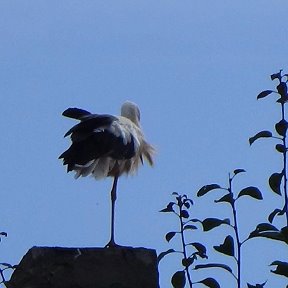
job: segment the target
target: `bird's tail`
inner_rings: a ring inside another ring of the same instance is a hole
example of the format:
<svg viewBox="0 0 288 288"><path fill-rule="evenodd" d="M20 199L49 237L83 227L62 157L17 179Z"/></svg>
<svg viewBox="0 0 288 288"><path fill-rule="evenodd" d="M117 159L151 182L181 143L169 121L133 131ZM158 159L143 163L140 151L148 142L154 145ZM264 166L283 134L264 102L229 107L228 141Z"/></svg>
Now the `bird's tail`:
<svg viewBox="0 0 288 288"><path fill-rule="evenodd" d="M155 155L156 151L156 149L151 145L145 141L143 143L143 150L141 154L142 154L147 162L152 166L154 165L153 156Z"/></svg>

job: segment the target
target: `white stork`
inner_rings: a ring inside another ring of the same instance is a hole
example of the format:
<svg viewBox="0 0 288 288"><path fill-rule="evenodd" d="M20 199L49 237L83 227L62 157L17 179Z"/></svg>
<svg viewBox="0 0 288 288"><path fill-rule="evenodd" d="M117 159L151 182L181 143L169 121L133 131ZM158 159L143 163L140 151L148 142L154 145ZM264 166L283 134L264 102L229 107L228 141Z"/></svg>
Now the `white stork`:
<svg viewBox="0 0 288 288"><path fill-rule="evenodd" d="M81 121L69 130L64 137L71 135L72 145L58 157L63 160L63 165L67 165L67 172L72 171L76 171L75 178L91 175L98 179L106 177L114 177L111 193L111 200L112 204L111 213L111 239L105 247L119 246L115 243L114 236L114 222L116 194L118 177L124 174L132 174L136 172L140 164L145 159L152 167L153 163L152 157L155 151L152 145L146 142L140 125L140 110L136 104L126 101L121 108L121 116L114 116L106 114L92 114L86 110L75 108L69 108L62 113L63 116L79 120Z"/></svg>

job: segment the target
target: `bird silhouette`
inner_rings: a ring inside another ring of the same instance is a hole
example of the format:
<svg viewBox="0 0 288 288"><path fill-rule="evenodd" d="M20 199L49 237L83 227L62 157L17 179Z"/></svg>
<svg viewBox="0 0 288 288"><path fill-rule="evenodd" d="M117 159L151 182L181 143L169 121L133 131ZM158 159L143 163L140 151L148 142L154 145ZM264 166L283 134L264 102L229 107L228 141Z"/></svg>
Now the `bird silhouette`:
<svg viewBox="0 0 288 288"><path fill-rule="evenodd" d="M114 177L111 193L111 233L109 243L104 247L114 247L118 246L115 241L114 227L115 211L115 204L117 197L117 186L118 178L124 174L132 174L136 172L141 164L146 160L152 167L153 163L154 147L145 140L140 124L140 111L137 104L127 101L121 106L121 116L115 116L107 114L92 114L85 110L77 108L69 108L62 113L63 116L79 120L80 122L69 130L64 136L65 137L70 135L72 143L70 147L58 157L63 160L63 165L67 165L67 172L71 171L75 171L75 178L84 177L90 175L98 179L102 179L106 177Z"/></svg>

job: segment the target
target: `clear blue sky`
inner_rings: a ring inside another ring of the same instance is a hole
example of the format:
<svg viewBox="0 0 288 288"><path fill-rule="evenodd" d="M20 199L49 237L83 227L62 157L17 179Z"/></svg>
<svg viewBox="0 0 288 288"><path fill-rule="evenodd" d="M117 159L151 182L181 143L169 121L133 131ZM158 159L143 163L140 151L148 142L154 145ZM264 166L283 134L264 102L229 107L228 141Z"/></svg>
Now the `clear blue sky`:
<svg viewBox="0 0 288 288"><path fill-rule="evenodd" d="M247 174L238 177L237 188L254 185L260 188L266 200L262 202L244 199L239 206L242 239L280 203L279 198L269 191L267 180L269 175L280 170L281 160L270 141L260 141L250 148L247 139L260 130L272 128L281 115L272 98L257 102L256 97L260 91L274 87L268 76L282 68L287 73L288 30L287 21L288 2L283 0L203 1L196 0L182 1L145 0L133 1L17 0L11 1L3 0L0 4L0 82L1 112L0 173L1 217L0 230L8 232L9 236L0 243L1 262L17 263L31 246L104 246L109 238L109 213L111 179L98 182L91 178L74 180L73 174L67 174L58 157L70 143L63 135L74 122L60 115L68 107L79 107L98 113L118 114L122 102L129 99L140 105L142 125L148 140L157 147L156 168L142 167L137 176L120 179L118 188L119 194L116 211L116 240L122 245L155 248L158 253L172 247L164 241L164 234L177 226L174 218L157 212L170 201L172 192L186 193L193 198L202 185L212 183L226 185L228 172L238 168L246 168ZM271 241L253 240L244 247L243 281L253 283L269 281L268 287L284 287L285 277L272 276L267 265L276 259L287 261L287 246ZM194 216L201 218L214 216L225 217L229 216L227 207L214 205L212 196L204 199L195 199ZM170 287L170 275L178 269L179 260L171 256L160 265L161 288ZM225 227L207 234L195 233L195 239L215 245L224 240ZM227 273L207 271L200 273L193 273L194 280L215 275L224 287L233 287L233 280ZM210 252L211 261L228 260ZM177 240L170 243L176 246Z"/></svg>

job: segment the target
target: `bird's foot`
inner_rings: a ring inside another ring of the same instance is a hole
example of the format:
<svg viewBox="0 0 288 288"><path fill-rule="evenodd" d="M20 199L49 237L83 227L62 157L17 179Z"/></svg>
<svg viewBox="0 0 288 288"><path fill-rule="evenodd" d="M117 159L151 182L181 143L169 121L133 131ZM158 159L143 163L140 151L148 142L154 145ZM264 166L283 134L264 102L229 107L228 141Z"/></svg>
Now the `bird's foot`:
<svg viewBox="0 0 288 288"><path fill-rule="evenodd" d="M116 244L114 240L112 238L105 246L105 248L118 248L123 246Z"/></svg>

